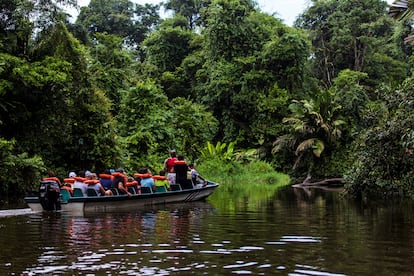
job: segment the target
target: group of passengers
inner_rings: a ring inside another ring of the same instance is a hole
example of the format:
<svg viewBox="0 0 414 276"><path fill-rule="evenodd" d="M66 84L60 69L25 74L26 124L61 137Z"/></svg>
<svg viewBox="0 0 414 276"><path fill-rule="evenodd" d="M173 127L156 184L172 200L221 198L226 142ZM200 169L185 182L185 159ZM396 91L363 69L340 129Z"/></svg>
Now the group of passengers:
<svg viewBox="0 0 414 276"><path fill-rule="evenodd" d="M164 186L166 190L170 190L172 185L180 184L184 186L189 184L192 188L196 184L205 185L206 181L195 169L193 164L187 164L183 156L177 156L175 151L172 150L169 157L164 162L164 168L160 171L159 175L152 175L150 168L142 168L138 170L138 173L134 174L134 178L126 175L123 169L107 170L98 176L96 173L88 171L79 171L77 175L75 172L70 172L67 179L66 177L61 188L69 191L72 196L74 195L74 190L77 189L81 191L83 196L88 196L88 189L93 189L96 195L104 196L108 196L116 194L124 194L130 196L141 192L141 187L147 187L154 193L157 186ZM60 180L55 176L53 172L49 172L49 177L43 180L54 180L60 184Z"/></svg>
<svg viewBox="0 0 414 276"><path fill-rule="evenodd" d="M184 156L180 155L177 156L175 150L170 150L170 156L164 162L164 169L167 173L167 177L169 184L174 184L178 183L184 186L186 182L193 186L196 185L204 185L207 183L206 179L199 174L196 170L194 164L190 164L188 165L184 158Z"/></svg>

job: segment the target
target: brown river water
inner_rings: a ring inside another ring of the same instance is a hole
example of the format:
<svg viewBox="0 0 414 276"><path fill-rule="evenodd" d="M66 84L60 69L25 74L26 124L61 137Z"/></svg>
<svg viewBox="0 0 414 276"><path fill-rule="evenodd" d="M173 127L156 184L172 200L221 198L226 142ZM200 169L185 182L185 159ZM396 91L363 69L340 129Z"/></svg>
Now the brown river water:
<svg viewBox="0 0 414 276"><path fill-rule="evenodd" d="M369 204L343 198L340 192L333 192L314 189L309 191L289 187L255 186L244 188L222 185L207 201L188 204L176 204L125 213L93 214L79 217L63 213L32 213L26 209L0 211L0 275L246 275L414 275L414 203Z"/></svg>

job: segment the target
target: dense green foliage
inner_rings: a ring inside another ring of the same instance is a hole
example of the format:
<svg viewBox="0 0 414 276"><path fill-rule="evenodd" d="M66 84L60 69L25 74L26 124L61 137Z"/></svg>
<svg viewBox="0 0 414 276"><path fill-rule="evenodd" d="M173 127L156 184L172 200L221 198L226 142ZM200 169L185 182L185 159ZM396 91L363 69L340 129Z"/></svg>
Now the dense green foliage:
<svg viewBox="0 0 414 276"><path fill-rule="evenodd" d="M10 196L18 196L25 192L27 188L35 188L33 187L26 187L20 184L25 183L32 183L33 179L39 177L39 173L45 170L43 162L39 156L29 157L27 153L20 153L15 150L15 141L7 141L1 138L0 139L0 180L2 184L0 187L0 194L7 194ZM11 174L14 177L10 177Z"/></svg>
<svg viewBox="0 0 414 276"><path fill-rule="evenodd" d="M384 90L381 94L384 104L371 111L378 121L375 125L369 127L362 131L355 144L354 158L353 159L355 164L346 176L349 182L354 184L349 186L349 192L357 195L389 197L396 195L413 194L414 139L414 116L411 114L414 107L414 84L413 79L408 78L398 90Z"/></svg>
<svg viewBox="0 0 414 276"><path fill-rule="evenodd" d="M252 0L168 0L162 6L171 12L170 18L161 18L159 5L138 5L129 0L92 0L87 7L82 7L76 22L70 23L62 9L53 1L12 0L2 2L0 42L0 115L1 167L5 176L1 182L0 193L20 194L32 188L34 182L48 170L55 170L62 179L69 171L85 169L97 171L120 166L133 173L145 165L158 172L169 149L174 148L189 161L198 163L201 169L221 175L242 174L244 170L260 172L264 179L274 179L274 169L299 179L309 174L315 178L346 176L349 194L414 196L414 187L411 183L414 122L411 117L413 85L412 46L402 42L410 32L409 22L396 23L388 16L386 3L380 0L316 0L298 19L294 27L287 26L278 18L261 12ZM73 5L75 1L58 1L62 5Z"/></svg>

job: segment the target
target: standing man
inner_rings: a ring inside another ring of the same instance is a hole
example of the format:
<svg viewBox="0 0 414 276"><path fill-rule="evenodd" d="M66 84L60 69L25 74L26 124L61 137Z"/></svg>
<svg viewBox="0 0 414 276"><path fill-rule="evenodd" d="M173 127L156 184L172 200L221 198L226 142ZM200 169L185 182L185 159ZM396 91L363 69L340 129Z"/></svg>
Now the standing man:
<svg viewBox="0 0 414 276"><path fill-rule="evenodd" d="M170 150L170 157L166 158L164 162L164 171L168 172L167 173L167 178L170 185L172 184L176 184L176 174L174 170L175 160L176 162L177 158L175 150Z"/></svg>

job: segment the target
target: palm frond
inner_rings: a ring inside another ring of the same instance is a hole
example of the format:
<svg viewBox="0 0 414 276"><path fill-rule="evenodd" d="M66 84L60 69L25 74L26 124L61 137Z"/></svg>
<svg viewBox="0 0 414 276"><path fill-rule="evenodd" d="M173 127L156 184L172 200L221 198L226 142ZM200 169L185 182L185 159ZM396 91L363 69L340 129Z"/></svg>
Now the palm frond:
<svg viewBox="0 0 414 276"><path fill-rule="evenodd" d="M336 140L336 138L340 138L342 135L342 131L340 129L336 128L332 131L332 135L335 139L332 140Z"/></svg>
<svg viewBox="0 0 414 276"><path fill-rule="evenodd" d="M325 144L321 140L317 139L314 144L313 147L313 151L314 155L318 157L319 158L322 153L323 152L325 148Z"/></svg>
<svg viewBox="0 0 414 276"><path fill-rule="evenodd" d="M338 126L346 124L346 121L338 119L339 120L334 120L333 123L334 126Z"/></svg>
<svg viewBox="0 0 414 276"><path fill-rule="evenodd" d="M296 142L295 136L290 134L286 134L286 135L279 136L273 143L272 153L274 154L278 152L284 148L293 148L293 147Z"/></svg>
<svg viewBox="0 0 414 276"><path fill-rule="evenodd" d="M325 148L325 145L323 141L319 139L315 138L311 138L309 139L308 139L299 144L295 152L295 153L297 156L301 155L308 150L312 149L313 154L317 157L319 158Z"/></svg>
<svg viewBox="0 0 414 276"><path fill-rule="evenodd" d="M315 143L317 139L313 138L312 138L302 141L297 147L295 153L295 155L299 156L299 154L308 150L312 148Z"/></svg>
<svg viewBox="0 0 414 276"><path fill-rule="evenodd" d="M327 135L330 135L331 131L331 128L329 124L325 123L321 124L320 127L324 130Z"/></svg>

